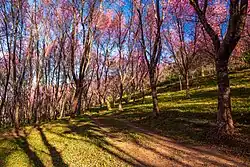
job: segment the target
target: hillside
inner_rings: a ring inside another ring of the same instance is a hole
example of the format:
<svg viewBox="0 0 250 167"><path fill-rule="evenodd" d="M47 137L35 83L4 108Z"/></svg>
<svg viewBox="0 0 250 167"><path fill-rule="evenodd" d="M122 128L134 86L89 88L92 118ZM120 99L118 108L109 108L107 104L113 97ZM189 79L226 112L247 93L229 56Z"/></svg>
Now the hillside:
<svg viewBox="0 0 250 167"><path fill-rule="evenodd" d="M44 123L40 125L23 127L20 131L10 130L1 130L0 139L0 166L100 166L248 166L249 162L247 160L250 156L250 70L246 70L230 74L232 89L232 94L233 116L237 130L235 136L219 140L216 137L215 125L216 121L217 95L216 85L213 78L201 78L192 86L190 99L186 99L185 95L185 91L171 91L171 87L164 85L158 88L159 92L159 104L161 114L159 118L153 118L151 112L152 105L150 96L146 96L145 103L141 104L141 99L137 99L135 103L124 104L124 112L119 112L116 107L111 111L107 111L103 110L98 113L90 112L74 119L66 118L48 123Z"/></svg>

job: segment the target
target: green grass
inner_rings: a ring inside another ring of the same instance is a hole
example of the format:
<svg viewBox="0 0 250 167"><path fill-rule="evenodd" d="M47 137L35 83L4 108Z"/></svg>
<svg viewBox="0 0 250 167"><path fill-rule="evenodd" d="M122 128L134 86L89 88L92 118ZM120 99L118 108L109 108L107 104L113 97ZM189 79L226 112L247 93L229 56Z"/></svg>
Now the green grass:
<svg viewBox="0 0 250 167"><path fill-rule="evenodd" d="M131 102L128 104L124 104L124 111L120 112L115 108L111 111L102 113L103 115L112 116L121 119L128 120L138 125L152 129L181 142L196 144L214 144L218 146L226 146L231 150L244 155L250 156L250 70L244 70L230 74L230 78L232 99L232 111L233 117L237 130L237 132L234 137L221 140L215 140L216 130L217 95L216 79L213 76L201 78L192 81L192 89L190 90L191 98L187 99L185 95L185 90L181 91L174 91L178 85L175 85L171 87L164 85L158 88L158 95L160 111L160 117L156 119L157 118L152 117L152 100L150 95L146 96L144 103L142 103L142 99L138 99L135 103Z"/></svg>
<svg viewBox="0 0 250 167"><path fill-rule="evenodd" d="M93 108L95 112L91 112L91 117L101 119L105 124L105 131L87 115L73 119L66 118L61 120L45 123L39 126L27 126L17 133L13 131L0 129L0 166L22 167L29 166L97 166L133 166L138 165L138 162L115 146L107 137L114 138L118 140L127 141L138 142L146 140L143 134L130 129L118 120L121 119L131 122L142 127L156 132L182 143L208 145L214 145L225 148L242 156L250 157L250 70L243 71L230 74L232 89L232 96L233 118L238 131L234 137L221 140L215 140L211 137L215 134L213 130L216 126L217 94L216 83L212 77L201 78L192 82L192 89L190 90L191 98L187 99L185 95L185 91L176 91L176 86L161 85L158 89L159 93L159 104L161 114L159 118L152 117L152 100L150 95L146 96L144 104L139 98L135 103L124 104L124 112L119 112L116 107L111 111L106 111L103 109L97 114L98 108Z"/></svg>
<svg viewBox="0 0 250 167"><path fill-rule="evenodd" d="M67 119L45 124L37 127L26 127L18 134L13 133L7 135L7 138L3 136L0 139L0 166L22 167L29 166L56 166L61 167L70 165L73 166L128 166L128 164L121 160L119 156L115 154L115 149L108 143L98 127L86 116L75 119L70 121Z"/></svg>

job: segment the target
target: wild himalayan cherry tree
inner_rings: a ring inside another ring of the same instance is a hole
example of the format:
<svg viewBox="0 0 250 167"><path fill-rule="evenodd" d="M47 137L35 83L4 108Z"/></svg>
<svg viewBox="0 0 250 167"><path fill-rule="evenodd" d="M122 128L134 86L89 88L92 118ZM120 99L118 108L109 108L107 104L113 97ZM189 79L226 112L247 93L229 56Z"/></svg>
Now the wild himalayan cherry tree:
<svg viewBox="0 0 250 167"><path fill-rule="evenodd" d="M153 105L153 112L155 116L159 116L160 113L158 103L157 92L156 88L157 80L156 72L157 68L157 64L159 63L162 49L161 35L162 21L163 20L160 11L160 4L159 0L157 0L149 5L146 11L143 12L143 8L141 3L136 3L137 13L138 13L139 23L141 38L141 45L143 49L143 54L145 58L148 69L150 81L150 86L152 95ZM144 24L142 23L146 23L146 25Z"/></svg>
<svg viewBox="0 0 250 167"><path fill-rule="evenodd" d="M96 25L97 31L96 35L94 39L94 47L96 51L96 52L92 54L92 56L95 60L95 64L96 78L95 82L93 84L95 84L95 90L94 88L92 92L94 92L95 95L101 108L102 107L105 102L110 110L110 105L107 93L109 84L108 75L110 70L111 64L110 58L113 51L115 47L115 43L113 41L114 37L115 29L112 23L113 11L109 10L105 13L101 10L100 10L97 17L95 17L96 21Z"/></svg>
<svg viewBox="0 0 250 167"><path fill-rule="evenodd" d="M102 0L93 0L95 1L82 2L81 5L75 5L79 3L74 1L74 8L72 9L73 15L73 19L71 35L71 73L76 86L73 103L74 113L71 115L74 116L75 114L79 115L81 110L82 104L82 96L85 96L85 99L87 99L87 95L90 84L90 82L88 74L90 69L89 64L90 66L91 51L93 44L94 37L96 32L96 20L94 18L98 16ZM79 61L74 60L77 52L80 56ZM77 35L81 35L81 40L77 40ZM86 6L89 9L86 12ZM77 28L81 27L80 30Z"/></svg>
<svg viewBox="0 0 250 167"><path fill-rule="evenodd" d="M190 98L189 89L189 76L191 69L193 69L198 65L196 64L200 45L197 38L201 37L201 33L196 17L195 17L191 6L187 5L184 3L175 3L171 0L167 5L164 12L166 16L165 17L164 24L166 24L165 32L163 34L165 38L167 47L175 63L176 67L180 74L181 78L185 78L186 93L186 97Z"/></svg>
<svg viewBox="0 0 250 167"><path fill-rule="evenodd" d="M218 130L219 134L232 134L234 131L234 125L231 113L232 109L231 104L230 87L228 73L228 62L231 55L241 37L242 32L243 32L247 15L248 5L248 0L213 1L207 0L202 1L196 0L190 0L190 2L206 32L209 36L212 42L214 50L217 76L218 92L218 107L217 120ZM220 22L221 15L215 15L219 12L222 15L221 11L225 11L227 22L226 23L226 32L223 36L220 32L223 22Z"/></svg>
<svg viewBox="0 0 250 167"><path fill-rule="evenodd" d="M125 25L125 17L123 11L118 11L115 16L113 23L113 27L114 27L116 31L115 36L115 41L118 52L118 54L116 57L116 59L118 66L117 70L119 82L119 110L121 111L123 110L122 105L122 101L124 90L124 84L126 77L127 79L127 74L126 74L128 66L127 64L128 60L128 56L125 54L124 49L125 51L125 46L126 38L128 33L128 29Z"/></svg>

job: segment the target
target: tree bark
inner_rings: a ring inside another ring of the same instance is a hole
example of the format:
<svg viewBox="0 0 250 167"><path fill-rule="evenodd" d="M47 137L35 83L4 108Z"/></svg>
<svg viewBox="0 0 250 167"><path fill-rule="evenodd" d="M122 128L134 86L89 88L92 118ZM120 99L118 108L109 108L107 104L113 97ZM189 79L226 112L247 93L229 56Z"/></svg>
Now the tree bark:
<svg viewBox="0 0 250 167"><path fill-rule="evenodd" d="M218 90L218 105L217 122L219 133L221 134L225 133L226 134L232 134L234 131L234 126L232 117L231 112L231 103L230 90L230 86L228 74L228 61L227 59L223 60L224 59L220 59L216 60L216 70L217 74Z"/></svg>
<svg viewBox="0 0 250 167"><path fill-rule="evenodd" d="M110 104L109 99L106 99L107 110L110 111L112 110L112 108Z"/></svg>
<svg viewBox="0 0 250 167"><path fill-rule="evenodd" d="M186 97L189 98L190 98L190 96L189 89L190 91L189 82L189 72L186 72L185 75L186 89Z"/></svg>
<svg viewBox="0 0 250 167"><path fill-rule="evenodd" d="M123 93L123 85L124 84L120 83L120 88L119 101L119 105L118 109L119 111L123 111L122 103Z"/></svg>
<svg viewBox="0 0 250 167"><path fill-rule="evenodd" d="M201 69L201 76L204 77L205 75L204 66L202 64Z"/></svg>
<svg viewBox="0 0 250 167"><path fill-rule="evenodd" d="M183 88L182 89L182 84L181 75L179 75L179 87L181 92Z"/></svg>
<svg viewBox="0 0 250 167"><path fill-rule="evenodd" d="M145 102L145 94L144 87L142 87L142 102L140 103L144 104Z"/></svg>
<svg viewBox="0 0 250 167"><path fill-rule="evenodd" d="M65 112L64 112L67 101L67 95L65 95L61 108L60 112L60 116L59 119L61 119L65 114Z"/></svg>
<svg viewBox="0 0 250 167"><path fill-rule="evenodd" d="M15 128L18 129L19 129L20 125L19 118L19 105L18 104L14 104L16 105L15 108Z"/></svg>
<svg viewBox="0 0 250 167"><path fill-rule="evenodd" d="M153 104L153 110L154 116L158 117L159 115L158 99L157 94L156 79L154 71L151 71L150 74L150 84L152 96Z"/></svg>
<svg viewBox="0 0 250 167"><path fill-rule="evenodd" d="M100 108L104 107L103 106L103 103L102 98L100 94L100 93L99 91L98 99Z"/></svg>
<svg viewBox="0 0 250 167"><path fill-rule="evenodd" d="M208 0L204 4L203 9L200 8L198 0L190 0L190 3L193 7L196 12L201 23L213 42L213 45L216 52L216 68L218 87L218 109L217 120L219 132L221 134L232 134L234 130L234 127L231 112L230 86L229 82L228 71L228 61L230 57L231 53L232 53L241 37L242 32L244 28L248 12L248 1L244 0L238 1L239 0L230 1L229 10L229 18L227 27L226 32L222 40L219 37L219 36L213 28L209 23L206 17L206 15L208 4Z"/></svg>
<svg viewBox="0 0 250 167"><path fill-rule="evenodd" d="M156 71L157 65L160 59L162 49L161 38L161 33L162 19L160 13L160 1L158 0L156 0L154 6L155 4L155 16L157 25L156 30L156 36L153 43L155 43L153 45L152 52L148 52L147 50L144 36L143 25L142 17L140 9L137 8L139 19L139 24L141 32L141 45L142 43L144 57L146 61L149 73L150 81L150 85L152 93L153 107L153 113L156 117L157 116L159 115L159 111L157 95L156 84L157 81L156 74L157 76Z"/></svg>
<svg viewBox="0 0 250 167"><path fill-rule="evenodd" d="M70 116L73 117L75 116L73 115L80 115L81 111L81 107L82 93L82 88L78 87L77 87L75 91L75 93L73 101L73 109L74 113Z"/></svg>

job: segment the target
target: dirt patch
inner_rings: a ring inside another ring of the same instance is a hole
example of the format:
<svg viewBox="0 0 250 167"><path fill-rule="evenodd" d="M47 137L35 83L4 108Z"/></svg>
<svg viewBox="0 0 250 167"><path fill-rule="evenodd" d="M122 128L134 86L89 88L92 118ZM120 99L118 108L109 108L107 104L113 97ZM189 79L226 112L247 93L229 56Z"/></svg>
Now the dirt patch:
<svg viewBox="0 0 250 167"><path fill-rule="evenodd" d="M108 117L97 117L92 119L103 131L106 137L108 142L113 144L117 149L125 155L124 157L131 161L131 158L139 166L153 166L157 167L170 166L207 166L211 167L216 166L229 166L246 167L250 165L249 161L247 161L239 157L234 156L221 151L214 147L208 146L193 146L185 144L179 143L173 140L163 136L159 135L154 132L148 130L141 127L136 126L128 122Z"/></svg>

